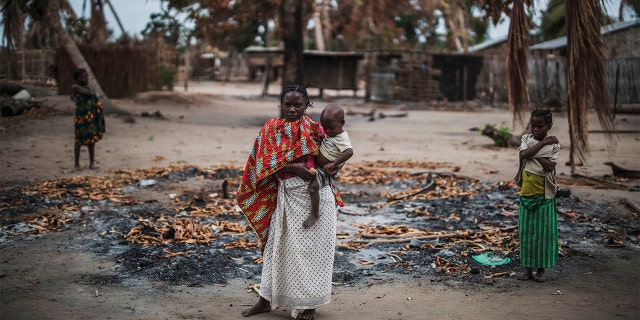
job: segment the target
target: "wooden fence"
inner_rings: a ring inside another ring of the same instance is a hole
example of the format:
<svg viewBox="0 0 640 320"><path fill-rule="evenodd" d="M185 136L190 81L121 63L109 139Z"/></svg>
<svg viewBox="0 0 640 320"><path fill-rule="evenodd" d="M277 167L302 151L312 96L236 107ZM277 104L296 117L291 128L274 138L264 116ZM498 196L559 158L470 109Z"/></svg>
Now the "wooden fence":
<svg viewBox="0 0 640 320"><path fill-rule="evenodd" d="M549 57L529 56L528 63L530 74L529 91L532 104L550 100L557 100L563 105L566 101L567 92L565 67L566 62L565 58L560 56ZM640 94L638 90L640 86L640 58L634 57L610 58L607 64L607 77L608 87L611 103L626 104L640 104ZM501 56L485 56L484 65L480 75L477 88L482 97L492 98L496 102L509 102L506 87L506 67L505 58Z"/></svg>
<svg viewBox="0 0 640 320"><path fill-rule="evenodd" d="M160 65L170 66L177 69L178 62L178 53L175 48L166 46L158 48L141 45L108 45L99 47L87 46L79 46L80 49L106 94L114 99L129 96L136 93L151 90L159 90L162 86L159 70ZM14 51L15 55L11 55L9 49L5 47L0 47L0 79L15 80L25 83L32 83L53 85L57 86L59 94L67 94L73 82L73 75L74 65L64 50L44 49L18 50Z"/></svg>
<svg viewBox="0 0 640 320"><path fill-rule="evenodd" d="M8 48L4 47L0 47L0 79L19 79L25 82L33 82L40 83L55 84L55 73L56 59L55 50L51 49L18 50L14 51L15 55L12 57Z"/></svg>

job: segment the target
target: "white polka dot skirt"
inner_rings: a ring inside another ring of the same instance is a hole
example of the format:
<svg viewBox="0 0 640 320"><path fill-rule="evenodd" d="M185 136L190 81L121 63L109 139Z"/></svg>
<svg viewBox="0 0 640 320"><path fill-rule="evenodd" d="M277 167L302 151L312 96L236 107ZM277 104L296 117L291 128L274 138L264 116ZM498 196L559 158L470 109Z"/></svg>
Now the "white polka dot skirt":
<svg viewBox="0 0 640 320"><path fill-rule="evenodd" d="M310 228L303 228L303 223L310 214L311 207L310 196L308 192L308 182L296 177L280 181L278 196L277 207L272 216L268 238L263 255L263 265L260 292L261 296L270 301L272 309L283 306L301 309L310 309L329 303L331 295L333 266L334 260L336 231L337 209L334 196L329 186L323 187L320 191L320 220Z"/></svg>

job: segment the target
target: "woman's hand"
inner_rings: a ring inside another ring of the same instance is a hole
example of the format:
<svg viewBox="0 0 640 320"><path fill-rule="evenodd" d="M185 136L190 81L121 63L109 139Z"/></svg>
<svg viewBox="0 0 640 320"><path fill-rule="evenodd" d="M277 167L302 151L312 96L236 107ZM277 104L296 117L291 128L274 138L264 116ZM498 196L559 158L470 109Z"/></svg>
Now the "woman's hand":
<svg viewBox="0 0 640 320"><path fill-rule="evenodd" d="M307 181L312 179L315 178L315 172L310 170L302 163L293 163L286 165L283 169L285 172L289 172L294 174Z"/></svg>

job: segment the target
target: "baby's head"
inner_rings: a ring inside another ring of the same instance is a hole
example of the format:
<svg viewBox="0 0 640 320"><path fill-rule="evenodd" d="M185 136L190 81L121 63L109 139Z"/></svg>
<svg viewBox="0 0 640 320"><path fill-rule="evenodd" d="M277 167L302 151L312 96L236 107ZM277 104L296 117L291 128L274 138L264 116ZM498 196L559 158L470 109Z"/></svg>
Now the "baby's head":
<svg viewBox="0 0 640 320"><path fill-rule="evenodd" d="M321 113L320 118L320 122L324 130L326 135L330 137L334 137L339 134L343 132L343 126L345 122L344 117L344 111L342 107L338 104L327 104Z"/></svg>

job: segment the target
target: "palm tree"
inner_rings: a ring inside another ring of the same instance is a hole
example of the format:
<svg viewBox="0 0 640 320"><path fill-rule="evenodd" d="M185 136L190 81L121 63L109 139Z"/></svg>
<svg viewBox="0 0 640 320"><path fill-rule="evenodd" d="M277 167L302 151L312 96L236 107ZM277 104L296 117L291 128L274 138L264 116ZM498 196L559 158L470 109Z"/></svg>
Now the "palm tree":
<svg viewBox="0 0 640 320"><path fill-rule="evenodd" d="M303 70L304 66L303 47L303 31L304 29L302 19L304 6L303 6L304 0L282 0L280 8L280 15L282 39L284 44L284 62L283 79L289 80L295 83L302 84L304 80Z"/></svg>
<svg viewBox="0 0 640 320"><path fill-rule="evenodd" d="M609 145L614 146L616 142L614 115L607 91L601 89L608 87L606 82L607 76L606 60L607 56L607 47L600 30L605 17L599 0L588 0L582 1L568 0L563 4L566 8L567 52L567 101L570 141L570 163L574 174L576 159L584 163L589 153L588 132L590 106L595 109L601 126L607 134ZM508 87L510 105L515 117L522 120L522 114L529 101L527 84L528 78L528 70L525 51L528 46L526 36L526 24L524 14L524 6L532 6L531 0L514 0L508 43L509 50L507 59Z"/></svg>
<svg viewBox="0 0 640 320"><path fill-rule="evenodd" d="M89 84L94 87L96 93L101 99L106 113L129 114L112 103L99 84L86 60L80 51L77 45L61 22L61 14L66 14L75 16L75 13L67 0L0 0L0 4L2 9L2 20L6 27L3 36L6 40L9 48L16 48L15 44L20 44L22 40L22 35L24 31L24 20L27 15L34 20L46 22L54 32L57 37L59 45L66 51L76 67L86 69L89 76Z"/></svg>
<svg viewBox="0 0 640 320"><path fill-rule="evenodd" d="M525 6L532 6L532 0L514 0L511 15L511 19L508 36L508 44L506 65L507 75L507 87L509 99L509 106L514 115L514 123L516 119L522 124L524 111L529 103L528 81L529 75L529 71L527 63L527 54L529 42L528 34L529 28L529 23L525 13Z"/></svg>
<svg viewBox="0 0 640 320"><path fill-rule="evenodd" d="M598 0L589 0L587 1L566 1L567 41L567 84L568 92L567 96L569 129L571 143L570 158L573 174L575 169L575 160L584 161L589 153L588 135L589 113L590 106L595 109L601 126L607 134L608 142L612 147L616 141L613 133L616 129L614 119L613 107L610 103L607 90L602 89L608 87L606 80L607 76L606 60L608 56L606 44L600 30L604 16L601 4Z"/></svg>

